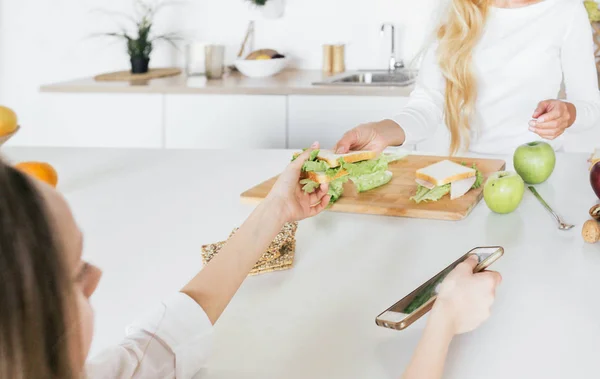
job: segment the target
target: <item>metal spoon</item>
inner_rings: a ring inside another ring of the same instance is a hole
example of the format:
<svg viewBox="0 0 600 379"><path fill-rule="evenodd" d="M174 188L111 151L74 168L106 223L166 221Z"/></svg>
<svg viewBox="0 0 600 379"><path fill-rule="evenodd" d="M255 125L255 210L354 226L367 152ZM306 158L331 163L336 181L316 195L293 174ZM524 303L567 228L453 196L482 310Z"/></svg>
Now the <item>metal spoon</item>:
<svg viewBox="0 0 600 379"><path fill-rule="evenodd" d="M529 189L545 208L554 216L557 221L559 225L558 228L561 230L569 230L571 229L575 226L564 222L560 216L556 214L540 195L537 191L533 186L528 186Z"/></svg>

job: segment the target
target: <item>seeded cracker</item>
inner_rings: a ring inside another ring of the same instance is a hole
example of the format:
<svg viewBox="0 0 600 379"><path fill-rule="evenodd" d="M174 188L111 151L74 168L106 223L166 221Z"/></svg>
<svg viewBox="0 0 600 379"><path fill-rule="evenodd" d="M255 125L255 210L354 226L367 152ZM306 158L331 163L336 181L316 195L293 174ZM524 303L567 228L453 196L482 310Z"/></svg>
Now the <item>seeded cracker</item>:
<svg viewBox="0 0 600 379"><path fill-rule="evenodd" d="M288 269L292 267L294 259L295 245L295 235L297 228L297 222L285 224L282 230L275 238L266 251L252 269L249 275L255 275L280 270ZM221 249L225 245L226 241L223 241L202 246L202 255L203 263L207 264ZM239 229L237 228L232 231L229 238Z"/></svg>

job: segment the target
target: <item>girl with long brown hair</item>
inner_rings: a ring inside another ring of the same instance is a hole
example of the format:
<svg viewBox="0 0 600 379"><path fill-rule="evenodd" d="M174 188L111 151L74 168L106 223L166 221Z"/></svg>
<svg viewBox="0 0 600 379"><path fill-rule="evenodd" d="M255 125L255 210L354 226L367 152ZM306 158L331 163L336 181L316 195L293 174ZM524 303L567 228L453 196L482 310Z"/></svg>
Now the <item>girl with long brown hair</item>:
<svg viewBox="0 0 600 379"><path fill-rule="evenodd" d="M269 195L254 211L218 254L179 292L159 305L155 311L128 328L126 338L118 345L91 359L87 358L93 335L93 314L89 300L99 282L101 270L82 260L83 238L67 204L60 194L50 187L27 177L0 161L0 379L63 379L188 378L197 377L209 352L212 328L253 266L286 222L301 220L318 214L329 204L326 184L310 195L303 192L299 183L302 164L310 155L310 148L284 170ZM500 275L494 272L472 273L478 260L470 259L451 272L443 283L422 340L406 373L407 379L440 377L450 342L454 335L474 330L488 317Z"/></svg>
<svg viewBox="0 0 600 379"><path fill-rule="evenodd" d="M439 132L444 138L444 131L437 128L441 123L447 126L447 141L433 149L447 149L451 154L468 150L480 154L512 153L518 145L536 140L547 140L557 150L563 146L563 134L591 128L600 121L600 99L591 28L585 8L580 0L448 0L448 8L437 31L435 41L424 54L417 84L406 107L393 118L361 125L347 132L335 147L340 153L361 149L382 150L388 146L411 145L423 143ZM557 100L563 84L566 91L566 100Z"/></svg>

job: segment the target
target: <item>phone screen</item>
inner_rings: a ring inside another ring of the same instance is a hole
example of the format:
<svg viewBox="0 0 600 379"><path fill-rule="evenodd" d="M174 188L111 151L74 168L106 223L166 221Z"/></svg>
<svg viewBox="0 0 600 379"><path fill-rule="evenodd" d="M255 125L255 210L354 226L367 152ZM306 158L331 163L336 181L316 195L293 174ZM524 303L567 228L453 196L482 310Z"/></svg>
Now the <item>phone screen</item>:
<svg viewBox="0 0 600 379"><path fill-rule="evenodd" d="M479 263L475 270L477 272L483 270L499 257L498 253L503 248L495 247L484 247L475 249L465 255L445 269L418 289L415 293L411 293L409 302L401 301L393 306L381 315L381 318L389 322L401 322L407 317L429 301L438 294L439 286L450 272L471 255L477 255Z"/></svg>

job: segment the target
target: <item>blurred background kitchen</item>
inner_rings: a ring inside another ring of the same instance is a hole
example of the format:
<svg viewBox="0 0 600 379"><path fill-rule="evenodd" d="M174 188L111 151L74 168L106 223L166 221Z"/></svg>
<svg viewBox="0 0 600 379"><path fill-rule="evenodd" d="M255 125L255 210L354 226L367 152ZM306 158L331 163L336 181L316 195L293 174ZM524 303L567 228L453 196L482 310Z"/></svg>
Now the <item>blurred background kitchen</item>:
<svg viewBox="0 0 600 379"><path fill-rule="evenodd" d="M124 38L107 34L124 32L137 39L139 27L134 24L144 19L144 7L135 0L0 0L0 102L16 111L22 128L7 144L25 146L130 147L147 148L301 148L318 139L326 146L331 145L348 129L360 123L392 116L408 99L416 74L409 65L423 47L435 24L439 2L434 0L374 0L367 2L356 0L205 0L162 2L150 0L145 2L150 8L150 37L165 36L153 42L151 53L137 40L128 46ZM581 135L566 148L587 151L596 145L589 140L599 136ZM205 75L209 61L225 68L209 79ZM144 72L144 60L135 55L149 55L149 72Z"/></svg>

